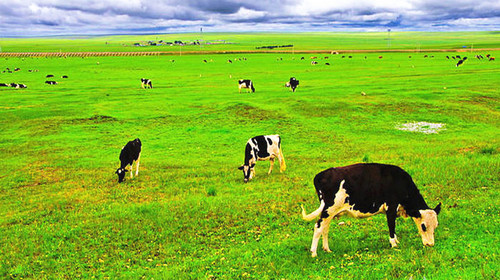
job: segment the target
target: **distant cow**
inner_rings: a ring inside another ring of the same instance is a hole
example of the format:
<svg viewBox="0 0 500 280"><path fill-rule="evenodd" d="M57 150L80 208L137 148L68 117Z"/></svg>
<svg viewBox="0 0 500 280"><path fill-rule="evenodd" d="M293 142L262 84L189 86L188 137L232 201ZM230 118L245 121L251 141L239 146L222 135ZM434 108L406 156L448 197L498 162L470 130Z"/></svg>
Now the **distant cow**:
<svg viewBox="0 0 500 280"><path fill-rule="evenodd" d="M290 88L292 91L293 92L295 92L296 89L299 84L299 79L298 81L295 77L291 77L289 81L287 82L286 82L285 86Z"/></svg>
<svg viewBox="0 0 500 280"><path fill-rule="evenodd" d="M141 87L144 89L149 88L147 87L152 88L153 88L152 85L152 81L150 79L142 78L141 79Z"/></svg>
<svg viewBox="0 0 500 280"><path fill-rule="evenodd" d="M0 87L10 87L10 84L2 83L0 83Z"/></svg>
<svg viewBox="0 0 500 280"><path fill-rule="evenodd" d="M441 208L441 202L433 209L429 208L409 174L397 166L373 163L357 164L324 170L315 176L314 183L320 203L319 208L310 214L306 214L305 210L302 206L302 219L309 220L320 217L315 226L311 248L312 256L315 257L319 239L323 237L323 250L331 252L328 245L328 231L331 220L335 217L347 214L352 217L362 218L381 213L386 213L391 246L396 247L399 242L395 233L395 221L398 216L412 217L421 236L423 244L427 246L434 246L434 232L438 224L437 216Z"/></svg>
<svg viewBox="0 0 500 280"><path fill-rule="evenodd" d="M27 88L27 85L23 84L18 84L16 88Z"/></svg>
<svg viewBox="0 0 500 280"><path fill-rule="evenodd" d="M241 89L244 88L246 88L249 93L250 89L252 92L255 92L255 89L252 81L248 79L241 79L238 81L239 87L239 93L241 93Z"/></svg>
<svg viewBox="0 0 500 280"><path fill-rule="evenodd" d="M45 78L54 77L54 75L50 74L49 74L45 76L47 77Z"/></svg>
<svg viewBox="0 0 500 280"><path fill-rule="evenodd" d="M457 67L463 64L464 60L461 59L457 62L456 67Z"/></svg>
<svg viewBox="0 0 500 280"><path fill-rule="evenodd" d="M60 77L66 79L69 77L67 75L63 75L63 76Z"/></svg>
<svg viewBox="0 0 500 280"><path fill-rule="evenodd" d="M488 61L494 61L495 59L495 57L489 57Z"/></svg>
<svg viewBox="0 0 500 280"><path fill-rule="evenodd" d="M125 176L125 172L128 171L126 168L130 164L130 177L133 178L133 162L136 161L136 172L135 176L138 176L139 168L139 164L142 144L139 138L136 139L127 143L121 150L119 158L120 160L120 168L117 169L115 173L118 175L118 181L119 183L123 182Z"/></svg>
<svg viewBox="0 0 500 280"><path fill-rule="evenodd" d="M270 160L270 168L268 174L272 172L274 161L277 156L280 163L280 172L285 171L286 167L284 158L281 147L281 139L279 135L260 135L252 138L248 140L245 149L245 153L244 164L237 169L243 170L244 180L245 183L252 179L255 175L255 170L254 168L257 161Z"/></svg>
<svg viewBox="0 0 500 280"><path fill-rule="evenodd" d="M54 85L59 84L55 81L45 81L45 83L50 85Z"/></svg>
<svg viewBox="0 0 500 280"><path fill-rule="evenodd" d="M311 61L311 65L315 65L319 63L316 61Z"/></svg>

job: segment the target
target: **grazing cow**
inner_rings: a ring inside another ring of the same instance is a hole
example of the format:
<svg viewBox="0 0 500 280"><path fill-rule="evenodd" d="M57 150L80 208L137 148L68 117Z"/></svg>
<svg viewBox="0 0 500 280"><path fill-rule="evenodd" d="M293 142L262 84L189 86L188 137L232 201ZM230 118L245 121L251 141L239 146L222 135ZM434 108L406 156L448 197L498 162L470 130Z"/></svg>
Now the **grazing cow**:
<svg viewBox="0 0 500 280"><path fill-rule="evenodd" d="M228 58L228 63L232 63L233 62L229 59Z"/></svg>
<svg viewBox="0 0 500 280"><path fill-rule="evenodd" d="M252 179L255 175L255 171L254 168L257 161L270 160L270 168L268 174L272 172L274 161L277 156L280 163L280 172L286 171L286 166L284 158L281 147L281 139L279 135L263 135L254 137L248 140L245 149L245 155L244 164L237 169L243 170L244 180L245 183Z"/></svg>
<svg viewBox="0 0 500 280"><path fill-rule="evenodd" d="M412 217L417 226L424 245L429 246L434 246L434 232L438 224L437 215L442 207L440 202L435 209L429 208L413 181L410 175L399 167L391 165L372 163L366 164L362 163L347 166L327 169L316 175L314 179L314 183L320 203L319 209L307 215L302 205L302 218L309 221L317 217L320 217L315 226L311 249L312 256L315 257L319 239L323 236L323 249L329 253L328 236L329 225L333 217L345 214L357 218L362 218L385 212L387 219L391 246L396 247L399 242L395 233L395 221L398 216Z"/></svg>
<svg viewBox="0 0 500 280"><path fill-rule="evenodd" d="M144 89L149 88L147 87L152 88L153 88L152 85L152 81L150 79L142 78L141 79L141 87Z"/></svg>
<svg viewBox="0 0 500 280"><path fill-rule="evenodd" d="M286 87L290 87L293 93L296 89L299 84L299 79L298 81L295 77L291 77L289 81L285 85Z"/></svg>
<svg viewBox="0 0 500 280"><path fill-rule="evenodd" d="M489 57L488 61L494 61L495 59L495 57L491 57L493 56Z"/></svg>
<svg viewBox="0 0 500 280"><path fill-rule="evenodd" d="M316 61L311 61L311 65L315 65L319 63Z"/></svg>
<svg viewBox="0 0 500 280"><path fill-rule="evenodd" d="M327 62L324 64L329 66L331 64Z"/></svg>
<svg viewBox="0 0 500 280"><path fill-rule="evenodd" d="M67 79L69 77L67 75L63 75L61 78Z"/></svg>
<svg viewBox="0 0 500 280"><path fill-rule="evenodd" d="M16 88L27 88L27 85L23 84L18 84Z"/></svg>
<svg viewBox="0 0 500 280"><path fill-rule="evenodd" d="M380 59L381 59L384 57L382 56L377 57Z"/></svg>
<svg viewBox="0 0 500 280"><path fill-rule="evenodd" d="M118 176L118 181L119 183L123 182L125 176L126 168L130 164L130 177L133 178L133 162L136 161L136 172L135 176L138 176L139 168L139 164L142 144L139 138L136 139L127 143L121 150L119 158L121 163L119 168L115 172Z"/></svg>
<svg viewBox="0 0 500 280"><path fill-rule="evenodd" d="M238 81L239 85L239 93L241 93L241 89L244 88L246 88L249 93L250 89L252 92L255 92L255 89L252 81L248 79L241 79Z"/></svg>
<svg viewBox="0 0 500 280"><path fill-rule="evenodd" d="M10 87L16 88L20 88L19 87L17 83L10 83Z"/></svg>
<svg viewBox="0 0 500 280"><path fill-rule="evenodd" d="M50 74L49 74L45 76L47 77L45 78L54 77L54 75Z"/></svg>
<svg viewBox="0 0 500 280"><path fill-rule="evenodd" d="M45 83L50 85L54 85L59 84L55 81L45 81Z"/></svg>
<svg viewBox="0 0 500 280"><path fill-rule="evenodd" d="M451 58L447 55L446 58L449 59Z"/></svg>
<svg viewBox="0 0 500 280"><path fill-rule="evenodd" d="M11 84L1 83L0 82L0 87L9 87L10 85Z"/></svg>
<svg viewBox="0 0 500 280"><path fill-rule="evenodd" d="M461 59L457 62L456 67L457 67L463 64L464 60Z"/></svg>

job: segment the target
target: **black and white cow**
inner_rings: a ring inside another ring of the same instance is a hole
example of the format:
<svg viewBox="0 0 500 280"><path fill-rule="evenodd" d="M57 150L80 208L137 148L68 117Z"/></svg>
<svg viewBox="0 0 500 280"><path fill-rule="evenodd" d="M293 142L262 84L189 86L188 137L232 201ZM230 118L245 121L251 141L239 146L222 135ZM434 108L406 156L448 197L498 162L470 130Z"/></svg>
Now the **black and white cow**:
<svg viewBox="0 0 500 280"><path fill-rule="evenodd" d="M55 81L45 81L45 83L50 85L54 85L59 84Z"/></svg>
<svg viewBox="0 0 500 280"><path fill-rule="evenodd" d="M253 92L255 92L255 89L252 81L248 79L241 79L238 81L239 87L239 93L241 93L241 89L244 88L245 88L249 91L248 92L251 90Z"/></svg>
<svg viewBox="0 0 500 280"><path fill-rule="evenodd" d="M150 87L148 88L153 88L152 85L152 81L150 79L142 78L141 79L141 87L144 89Z"/></svg>
<svg viewBox="0 0 500 280"><path fill-rule="evenodd" d="M23 84L18 84L18 87L16 88L27 88L27 85Z"/></svg>
<svg viewBox="0 0 500 280"><path fill-rule="evenodd" d="M319 217L314 229L314 233L311 248L312 256L315 257L319 239L323 237L323 250L330 252L328 241L329 224L333 218L345 214L357 218L362 218L381 213L386 214L389 231L391 247L396 247L399 242L395 233L395 221L398 216L412 217L421 236L423 244L427 246L434 246L434 232L438 224L437 216L441 208L441 202L433 209L429 208L409 174L397 166L373 163L365 164L361 163L347 166L327 169L316 175L314 179L314 183L320 203L319 209L307 215L302 205L302 218L309 221Z"/></svg>
<svg viewBox="0 0 500 280"><path fill-rule="evenodd" d="M286 87L290 87L293 93L296 89L299 84L299 79L298 81L295 77L291 77L289 81L285 85Z"/></svg>
<svg viewBox="0 0 500 280"><path fill-rule="evenodd" d="M125 176L126 170L127 165L130 165L130 177L133 178L133 162L136 161L136 172L135 176L138 176L139 168L139 164L142 144L139 138L128 142L122 149L120 153L120 157L119 158L121 163L119 168L115 172L118 176L118 181L119 183L123 182Z"/></svg>
<svg viewBox="0 0 500 280"><path fill-rule="evenodd" d="M10 87L10 84L2 83L0 83L0 87Z"/></svg>
<svg viewBox="0 0 500 280"><path fill-rule="evenodd" d="M259 161L270 160L270 168L268 174L272 172L273 167L275 158L277 157L280 163L280 172L286 171L286 166L284 158L281 147L281 137L278 135L260 135L252 138L248 140L245 149L245 155L244 164L237 169L243 170L244 180L245 183L252 179L255 175L255 168L256 161L261 160Z"/></svg>

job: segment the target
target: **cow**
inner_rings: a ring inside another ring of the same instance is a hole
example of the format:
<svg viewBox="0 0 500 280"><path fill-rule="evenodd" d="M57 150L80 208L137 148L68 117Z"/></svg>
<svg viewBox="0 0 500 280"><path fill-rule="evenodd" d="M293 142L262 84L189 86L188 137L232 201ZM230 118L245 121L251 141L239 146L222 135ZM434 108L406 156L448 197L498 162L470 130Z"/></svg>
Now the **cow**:
<svg viewBox="0 0 500 280"><path fill-rule="evenodd" d="M50 74L49 74L45 76L47 77L45 78L54 77L54 75Z"/></svg>
<svg viewBox="0 0 500 280"><path fill-rule="evenodd" d="M424 245L429 246L434 246L434 232L438 224L437 216L441 208L441 202L433 209L429 208L409 174L399 167L392 165L373 163L361 163L347 166L327 169L317 174L313 180L320 203L319 209L307 215L304 208L301 204L303 219L309 221L319 216L319 219L315 225L311 248L312 258L317 255L316 251L320 237L323 237L323 249L329 253L328 236L329 224L333 218L346 214L356 218L363 218L382 213L386 214L389 231L390 243L392 247L396 247L399 242L395 233L395 221L398 216L411 217L415 222Z"/></svg>
<svg viewBox="0 0 500 280"><path fill-rule="evenodd" d="M260 135L252 138L248 140L245 149L245 153L244 164L237 168L240 170L243 170L244 180L245 184L255 176L255 165L258 160L262 161L266 160L270 160L270 168L268 174L272 172L273 167L275 158L277 157L280 163L280 172L284 172L286 169L286 165L284 157L282 152L281 145L281 137L278 135Z"/></svg>
<svg viewBox="0 0 500 280"><path fill-rule="evenodd" d="M67 75L63 75L62 77L61 75L61 78L66 79L69 77Z"/></svg>
<svg viewBox="0 0 500 280"><path fill-rule="evenodd" d="M461 59L457 62L456 67L458 67L463 64L464 60Z"/></svg>
<svg viewBox="0 0 500 280"><path fill-rule="evenodd" d="M286 82L285 86L290 88L292 91L293 92L295 92L296 89L299 84L299 79L298 81L295 77L291 77L289 81L290 82Z"/></svg>
<svg viewBox="0 0 500 280"><path fill-rule="evenodd" d="M316 61L311 61L311 65L315 65L319 63Z"/></svg>
<svg viewBox="0 0 500 280"><path fill-rule="evenodd" d="M54 85L59 84L55 81L45 81L45 83L50 85Z"/></svg>
<svg viewBox="0 0 500 280"><path fill-rule="evenodd" d="M15 88L27 88L27 85L23 84L17 84L17 87Z"/></svg>
<svg viewBox="0 0 500 280"><path fill-rule="evenodd" d="M10 87L10 84L2 83L0 83L0 87Z"/></svg>
<svg viewBox="0 0 500 280"><path fill-rule="evenodd" d="M149 88L147 87L152 88L153 88L152 85L152 81L150 79L142 78L141 79L141 87L144 89Z"/></svg>
<svg viewBox="0 0 500 280"><path fill-rule="evenodd" d="M494 61L495 59L495 57L490 56L488 60L489 61Z"/></svg>
<svg viewBox="0 0 500 280"><path fill-rule="evenodd" d="M136 161L136 172L135 176L138 176L139 168L139 164L142 144L139 138L136 139L127 143L121 150L119 158L120 160L120 168L117 169L115 173L118 175L118 181L119 183L123 182L125 176L125 172L128 171L126 168L130 164L130 177L133 178L133 162Z"/></svg>
<svg viewBox="0 0 500 280"><path fill-rule="evenodd" d="M248 79L241 79L238 81L239 87L239 93L241 93L241 89L244 88L246 88L249 93L250 89L254 94L255 90L255 89L252 81Z"/></svg>

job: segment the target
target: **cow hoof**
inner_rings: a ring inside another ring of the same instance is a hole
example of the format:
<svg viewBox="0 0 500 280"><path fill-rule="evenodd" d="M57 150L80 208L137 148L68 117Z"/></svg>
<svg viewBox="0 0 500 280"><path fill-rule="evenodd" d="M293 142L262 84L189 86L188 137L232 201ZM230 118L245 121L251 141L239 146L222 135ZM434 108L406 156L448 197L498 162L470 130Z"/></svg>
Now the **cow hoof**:
<svg viewBox="0 0 500 280"><path fill-rule="evenodd" d="M313 257L313 258L317 256L317 253L316 252L312 252L311 257Z"/></svg>
<svg viewBox="0 0 500 280"><path fill-rule="evenodd" d="M328 253L329 253L333 252L328 248L324 248L323 250Z"/></svg>

